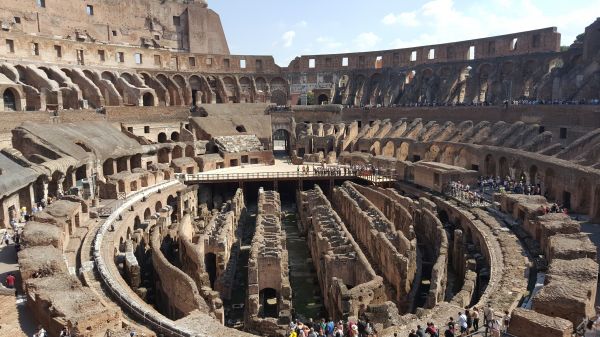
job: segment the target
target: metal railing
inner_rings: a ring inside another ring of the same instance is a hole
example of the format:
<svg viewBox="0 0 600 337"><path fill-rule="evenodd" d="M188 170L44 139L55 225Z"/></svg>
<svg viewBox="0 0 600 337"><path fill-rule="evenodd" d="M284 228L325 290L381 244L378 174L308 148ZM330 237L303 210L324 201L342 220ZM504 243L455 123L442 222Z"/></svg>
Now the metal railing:
<svg viewBox="0 0 600 337"><path fill-rule="evenodd" d="M389 181L395 180L397 176L390 174L365 174L350 172L319 172L311 171L309 172L265 172L243 173L201 174L175 174L175 177L180 180L185 182L208 181L232 181L255 180L286 179L326 178L340 179L361 178L374 182Z"/></svg>
<svg viewBox="0 0 600 337"><path fill-rule="evenodd" d="M104 261L102 254L102 244L104 236L109 229L122 213L132 205L141 200L147 195L159 192L160 190L174 186L180 182L176 180L171 180L133 193L127 196L126 200L120 200L114 211L100 227L97 232L94 239L93 250L94 259L99 276L105 287L119 303L122 306L154 329L169 335L179 337L192 337L192 333L185 331L168 321L164 322L153 312L144 310L143 306L128 297L122 295L126 292L119 283L117 277L111 273L107 265L111 261Z"/></svg>

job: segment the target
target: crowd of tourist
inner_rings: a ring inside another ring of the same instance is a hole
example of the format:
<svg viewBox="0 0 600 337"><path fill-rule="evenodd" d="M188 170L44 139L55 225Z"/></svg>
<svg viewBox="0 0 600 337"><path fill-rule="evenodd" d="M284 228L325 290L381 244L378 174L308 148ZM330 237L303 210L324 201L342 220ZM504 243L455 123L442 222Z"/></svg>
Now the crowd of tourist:
<svg viewBox="0 0 600 337"><path fill-rule="evenodd" d="M351 320L345 321L341 320L337 322L330 318L327 322L324 318L318 321L314 321L310 318L307 322L303 322L296 320L290 323L287 336L292 337L342 337L346 336L353 337L377 337L377 332L374 326L370 323L368 319L360 319L355 322Z"/></svg>
<svg viewBox="0 0 600 337"><path fill-rule="evenodd" d="M359 107L366 110L373 108L390 107L438 107L461 106L473 106L471 107L501 105L506 107L510 105L600 105L600 99L597 98L591 99L569 100L563 99L545 100L541 99L528 99L524 98L520 99L503 100L501 104L496 104L487 101L479 102L481 101L463 102L440 102L434 101L430 102L428 101L387 105L381 104L372 105L370 104L362 104L358 106L346 105L343 107Z"/></svg>
<svg viewBox="0 0 600 337"><path fill-rule="evenodd" d="M297 167L297 172L305 175L312 174L319 176L368 176L384 174L384 170L378 168L371 165L336 165L328 166L323 163L320 165L315 165L311 166L307 165L301 165Z"/></svg>
<svg viewBox="0 0 600 337"><path fill-rule="evenodd" d="M502 333L507 331L510 324L511 317L509 311L504 311L503 315L496 314L490 304L482 312L476 307L459 312L456 319L454 317L450 317L444 326L440 327L433 322L427 322L425 326L418 325L408 333L408 337L449 337L468 336L476 332L481 332L486 336L499 337ZM289 337L377 337L377 332L375 326L370 323L368 319L364 319L341 321L336 322L330 318L329 320L322 319L318 321L314 321L310 318L307 323L296 320L290 323L287 335ZM394 333L394 337L399 337L398 333ZM480 324L482 318L484 324Z"/></svg>
<svg viewBox="0 0 600 337"><path fill-rule="evenodd" d="M499 176L483 176L478 178L477 183L472 185L458 181L449 181L443 190L444 194L451 196L473 206L486 206L486 195L496 193L508 193L530 195L542 195L541 184L527 183L524 178L518 181L508 176L503 179ZM560 207L561 211L564 208Z"/></svg>

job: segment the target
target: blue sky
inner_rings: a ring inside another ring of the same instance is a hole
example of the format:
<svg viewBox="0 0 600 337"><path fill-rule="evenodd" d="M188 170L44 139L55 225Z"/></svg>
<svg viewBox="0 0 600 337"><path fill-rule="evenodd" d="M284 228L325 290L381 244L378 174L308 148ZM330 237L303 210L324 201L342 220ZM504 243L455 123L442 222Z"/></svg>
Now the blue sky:
<svg viewBox="0 0 600 337"><path fill-rule="evenodd" d="M280 66L287 66L295 56L310 54L339 53L398 48L456 41L555 26L562 35L562 45L570 45L576 36L580 33L600 15L600 0L574 0L568 1L546 0L489 0L485 1L445 0L415 1L386 0L208 0L209 6L220 15L232 54L261 55L273 55Z"/></svg>

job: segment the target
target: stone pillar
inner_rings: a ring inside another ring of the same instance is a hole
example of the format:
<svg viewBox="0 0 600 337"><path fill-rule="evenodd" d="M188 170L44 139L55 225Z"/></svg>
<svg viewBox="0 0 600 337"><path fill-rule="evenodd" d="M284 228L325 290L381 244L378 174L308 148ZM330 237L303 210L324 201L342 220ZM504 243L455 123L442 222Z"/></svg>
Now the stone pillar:
<svg viewBox="0 0 600 337"><path fill-rule="evenodd" d="M454 232L453 248L452 253L452 263L455 271L461 278L464 274L464 259L465 261L464 252L465 244L462 230L456 229Z"/></svg>

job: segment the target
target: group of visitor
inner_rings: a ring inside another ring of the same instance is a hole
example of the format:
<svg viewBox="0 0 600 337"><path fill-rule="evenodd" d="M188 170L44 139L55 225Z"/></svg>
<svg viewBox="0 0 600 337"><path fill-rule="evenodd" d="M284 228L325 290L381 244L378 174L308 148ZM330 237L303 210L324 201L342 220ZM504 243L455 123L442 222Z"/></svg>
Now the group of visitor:
<svg viewBox="0 0 600 337"><path fill-rule="evenodd" d="M470 102L443 102L431 101L433 102L426 101L410 103L394 104L385 105L381 104L372 105L370 104L362 104L358 106L346 105L343 107L359 107L365 110L368 110L372 108L391 107L437 107L460 106L470 106L474 107L483 106L494 106L494 103L487 101L480 101L474 100ZM592 99L570 100L562 100L556 99L552 100L534 99L522 99L503 100L501 104L496 104L507 107L510 105L600 105L600 99L596 98Z"/></svg>
<svg viewBox="0 0 600 337"><path fill-rule="evenodd" d="M292 337L373 337L377 337L377 332L368 319L359 319L356 321L349 320L345 322L341 320L336 323L333 319L325 320L324 318L316 322L310 319L306 322L301 322L297 320L290 323L287 336Z"/></svg>
<svg viewBox="0 0 600 337"><path fill-rule="evenodd" d="M479 178L478 179L478 184L482 192L486 191L503 193L505 192L517 194L534 195L542 195L541 184L527 183L525 177L522 177L518 182L507 175L503 180L500 176L492 177L494 176L484 176Z"/></svg>
<svg viewBox="0 0 600 337"><path fill-rule="evenodd" d="M480 325L480 313L477 307L459 312L456 320L452 317L450 317L444 327L440 328L436 326L433 322L428 322L425 328L420 325L410 331L407 337L449 337L468 336L479 331L483 327L485 336L499 337L502 332L507 332L510 322L511 317L509 311L504 311L502 318L495 314L490 304L483 310L483 326ZM394 333L394 337L398 337L398 333Z"/></svg>
<svg viewBox="0 0 600 337"><path fill-rule="evenodd" d="M471 190L471 186L469 184L463 183L460 181L450 181L444 189L444 193L470 205L472 207L481 207L486 205L486 202L481 192Z"/></svg>

